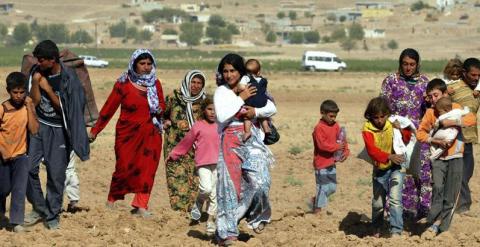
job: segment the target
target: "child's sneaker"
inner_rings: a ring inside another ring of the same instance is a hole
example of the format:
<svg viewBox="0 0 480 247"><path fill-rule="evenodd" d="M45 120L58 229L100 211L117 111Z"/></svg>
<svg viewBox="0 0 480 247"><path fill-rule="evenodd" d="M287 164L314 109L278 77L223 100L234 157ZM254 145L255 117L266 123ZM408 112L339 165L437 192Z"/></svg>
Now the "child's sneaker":
<svg viewBox="0 0 480 247"><path fill-rule="evenodd" d="M190 211L191 219L196 221L200 220L201 216L201 212L197 204L198 203L195 203L192 208L191 213Z"/></svg>
<svg viewBox="0 0 480 247"><path fill-rule="evenodd" d="M206 231L207 235L212 235L214 234L216 230L216 226L214 221L207 221Z"/></svg>
<svg viewBox="0 0 480 247"><path fill-rule="evenodd" d="M29 229L24 227L21 225L14 225L12 229L13 232L18 233L28 232L30 231Z"/></svg>

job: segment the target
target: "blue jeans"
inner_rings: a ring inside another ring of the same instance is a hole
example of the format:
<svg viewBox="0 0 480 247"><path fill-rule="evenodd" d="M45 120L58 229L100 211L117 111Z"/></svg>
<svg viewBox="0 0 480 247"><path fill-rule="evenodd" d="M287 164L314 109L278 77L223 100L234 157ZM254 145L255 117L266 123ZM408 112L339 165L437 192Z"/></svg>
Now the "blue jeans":
<svg viewBox="0 0 480 247"><path fill-rule="evenodd" d="M403 220L402 216L403 212L402 199L402 192L403 182L405 174L401 172L401 166L395 165L387 170L374 170L372 179L373 185L372 212L372 223L374 227L379 228L383 225L384 213L384 206L388 192L389 198L390 228L390 233L401 233L403 230Z"/></svg>
<svg viewBox="0 0 480 247"><path fill-rule="evenodd" d="M314 203L313 208L322 208L326 207L328 201L328 197L336 191L336 183L337 185L336 176L336 166L335 165L322 169L315 169L316 187L316 195Z"/></svg>

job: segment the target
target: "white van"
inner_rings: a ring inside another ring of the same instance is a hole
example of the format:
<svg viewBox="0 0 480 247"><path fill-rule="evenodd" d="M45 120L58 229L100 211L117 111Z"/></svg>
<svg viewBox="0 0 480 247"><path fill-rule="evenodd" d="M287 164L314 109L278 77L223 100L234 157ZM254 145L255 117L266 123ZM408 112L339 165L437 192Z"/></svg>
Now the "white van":
<svg viewBox="0 0 480 247"><path fill-rule="evenodd" d="M322 70L339 71L346 69L347 65L341 60L333 53L321 51L305 51L302 60L302 67L306 70L314 71L318 70Z"/></svg>

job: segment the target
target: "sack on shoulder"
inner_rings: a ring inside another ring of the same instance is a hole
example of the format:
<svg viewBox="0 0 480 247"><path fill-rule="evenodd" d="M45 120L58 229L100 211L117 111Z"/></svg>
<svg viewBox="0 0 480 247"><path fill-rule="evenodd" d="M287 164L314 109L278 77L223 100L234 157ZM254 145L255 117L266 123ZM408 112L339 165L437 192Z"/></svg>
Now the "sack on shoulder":
<svg viewBox="0 0 480 247"><path fill-rule="evenodd" d="M79 79L82 84L85 94L86 99L85 110L84 114L86 126L90 127L94 126L97 119L98 119L99 113L96 103L88 70L87 69L82 58L80 58L74 53L67 49L65 49L60 52L60 60L67 66L74 69ZM29 82L36 68L37 60L32 53L24 55L22 60L21 71L28 78Z"/></svg>
<svg viewBox="0 0 480 247"><path fill-rule="evenodd" d="M280 135L276 128L270 120L269 124L271 131L270 133L266 133L265 136L264 140L264 144L269 145L275 144L275 143L279 141L280 137Z"/></svg>

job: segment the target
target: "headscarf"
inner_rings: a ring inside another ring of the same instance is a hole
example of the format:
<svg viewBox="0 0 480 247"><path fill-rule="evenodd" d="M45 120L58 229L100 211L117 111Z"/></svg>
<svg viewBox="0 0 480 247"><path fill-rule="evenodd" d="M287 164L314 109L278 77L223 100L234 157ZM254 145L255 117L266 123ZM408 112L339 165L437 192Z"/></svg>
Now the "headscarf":
<svg viewBox="0 0 480 247"><path fill-rule="evenodd" d="M189 126L189 128L191 128L195 121L193 114L192 104L199 99L203 99L206 97L205 88L206 78L204 74L204 73L198 70L192 70L187 73L182 81L181 88L181 99L186 103L187 107L186 113ZM204 84L201 90L197 95L193 96L191 94L190 88L191 84L191 80L197 75L201 76L203 78Z"/></svg>
<svg viewBox="0 0 480 247"><path fill-rule="evenodd" d="M128 70L121 75L117 80L121 83L125 83L128 79L132 82L138 85L143 86L147 88L147 98L150 111L150 114L152 117L153 124L157 127L158 131L161 132L163 128L161 120L157 119L156 115L160 114L162 110L159 106L159 101L158 96L157 89L155 85L156 79L156 66L155 59L153 55L149 50L145 49L138 49L132 53L128 67ZM151 56L152 60L152 71L148 74L137 74L135 71L135 61L141 54L147 54Z"/></svg>

